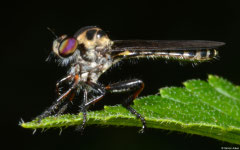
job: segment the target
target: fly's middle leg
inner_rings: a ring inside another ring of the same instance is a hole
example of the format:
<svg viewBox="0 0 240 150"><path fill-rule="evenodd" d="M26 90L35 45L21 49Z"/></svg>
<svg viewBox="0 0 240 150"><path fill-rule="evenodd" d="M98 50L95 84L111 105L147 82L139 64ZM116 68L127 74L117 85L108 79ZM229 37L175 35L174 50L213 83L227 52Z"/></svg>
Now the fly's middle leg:
<svg viewBox="0 0 240 150"><path fill-rule="evenodd" d="M80 112L84 113L83 114L83 118L82 125L79 126L75 129L78 130L81 132L83 132L84 129L87 121L87 110L89 106L97 102L102 99L105 95L106 91L105 92L105 88L98 84L91 82L87 82L87 85L90 86L90 87L94 92L98 94L98 96L95 96L91 99L89 99L88 94L88 90L86 89L84 89L83 101L81 107L80 105L81 109Z"/></svg>
<svg viewBox="0 0 240 150"><path fill-rule="evenodd" d="M83 113L83 119L82 124L76 127L76 130L80 131L82 134L85 127L87 119L87 106L86 108L85 103L87 103L88 93L86 89L84 89L83 94L83 101L81 107L80 105L81 110L79 111Z"/></svg>

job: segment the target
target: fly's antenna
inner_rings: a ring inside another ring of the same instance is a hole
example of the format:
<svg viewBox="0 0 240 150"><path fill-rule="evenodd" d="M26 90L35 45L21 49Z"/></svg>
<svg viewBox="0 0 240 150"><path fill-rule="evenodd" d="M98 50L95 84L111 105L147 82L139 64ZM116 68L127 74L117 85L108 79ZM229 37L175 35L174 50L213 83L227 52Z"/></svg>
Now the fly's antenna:
<svg viewBox="0 0 240 150"><path fill-rule="evenodd" d="M58 37L55 33L51 28L47 27L47 31L48 29L57 40L58 38Z"/></svg>

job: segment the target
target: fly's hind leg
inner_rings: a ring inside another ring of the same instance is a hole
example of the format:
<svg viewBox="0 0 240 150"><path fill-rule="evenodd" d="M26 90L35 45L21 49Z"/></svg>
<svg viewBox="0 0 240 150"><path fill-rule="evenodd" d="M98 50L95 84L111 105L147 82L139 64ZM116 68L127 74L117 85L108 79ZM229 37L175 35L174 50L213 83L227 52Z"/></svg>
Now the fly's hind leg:
<svg viewBox="0 0 240 150"><path fill-rule="evenodd" d="M134 92L122 103L122 105L138 118L141 120L142 124L142 129L139 131L142 133L146 127L146 122L144 117L134 109L130 106L136 97L140 94L144 87L144 85L143 81L137 79L133 79L131 80L123 81L111 84L107 86L106 85L106 90L111 92L114 93L130 92Z"/></svg>

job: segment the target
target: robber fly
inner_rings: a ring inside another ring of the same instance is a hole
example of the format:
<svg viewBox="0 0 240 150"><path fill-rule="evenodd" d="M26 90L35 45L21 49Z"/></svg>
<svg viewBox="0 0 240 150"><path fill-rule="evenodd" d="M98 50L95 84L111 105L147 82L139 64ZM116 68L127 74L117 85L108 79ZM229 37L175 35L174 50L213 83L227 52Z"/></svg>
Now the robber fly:
<svg viewBox="0 0 240 150"><path fill-rule="evenodd" d="M65 77L57 82L56 89L58 96L54 103L39 116L37 117L39 121L44 118L53 114L58 115L63 113L66 109L69 103L82 91L82 99L80 107L83 114L83 121L80 130L83 130L85 126L87 117L87 111L90 106L102 99L107 92L117 93L128 92L133 92L128 98L123 101L122 106L124 107L142 121L142 127L141 131L143 131L146 126L146 122L143 116L130 106L134 99L140 94L144 87L143 81L136 79L122 81L104 86L98 83L98 78L113 65L124 59L137 58L169 58L194 61L205 61L213 59L217 56L217 52L215 49L225 44L223 42L203 41L198 40L194 41L168 41L146 40L120 40L112 41L104 31L98 27L94 26L88 26L82 28L75 33L73 37L68 37L66 34L56 38L53 43L53 50L51 53L49 58L55 58L59 65L69 67ZM68 87L64 91L58 90L64 85Z"/></svg>

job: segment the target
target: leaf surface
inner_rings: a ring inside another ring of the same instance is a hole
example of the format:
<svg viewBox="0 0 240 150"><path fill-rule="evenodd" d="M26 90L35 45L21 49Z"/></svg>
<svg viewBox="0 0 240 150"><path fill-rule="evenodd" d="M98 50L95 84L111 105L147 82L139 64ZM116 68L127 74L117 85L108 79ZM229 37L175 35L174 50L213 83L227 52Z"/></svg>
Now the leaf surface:
<svg viewBox="0 0 240 150"><path fill-rule="evenodd" d="M232 143L240 144L240 87L234 85L228 81L217 76L209 75L208 82L200 80L191 80L184 82L185 87L181 88L179 87L168 87L160 89L160 95L153 95L140 98L134 101L133 107L141 114L145 117L148 128L156 128L177 131L205 136ZM141 121L121 106L117 105L118 106L105 106L103 111L92 111L88 112L88 118L87 125L95 124L100 125L131 126L141 127ZM78 115L72 115L68 114L55 117L53 116L45 118L39 123L35 120L25 123L21 123L21 127L34 129L43 128L49 128L80 125L82 122L82 112Z"/></svg>

